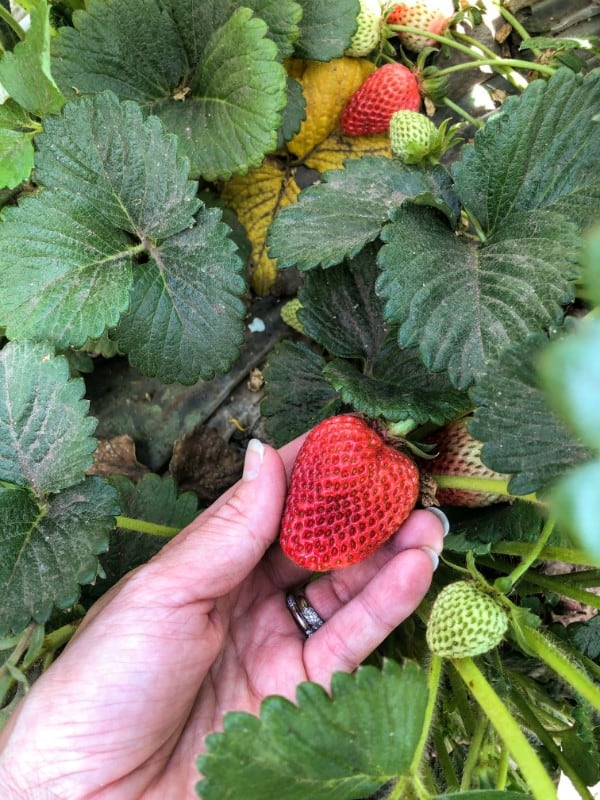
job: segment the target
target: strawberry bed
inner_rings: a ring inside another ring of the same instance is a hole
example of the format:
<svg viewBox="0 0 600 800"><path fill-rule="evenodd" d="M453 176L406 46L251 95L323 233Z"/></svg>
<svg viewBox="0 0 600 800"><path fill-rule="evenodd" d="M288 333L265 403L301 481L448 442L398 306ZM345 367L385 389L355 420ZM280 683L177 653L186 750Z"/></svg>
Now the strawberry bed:
<svg viewBox="0 0 600 800"><path fill-rule="evenodd" d="M126 572L146 560L239 477L245 445L254 435L277 446L331 418L366 419L394 443L409 441L430 490L425 502L440 503L452 521L443 559L425 602L354 675L336 675L330 696L313 684L300 686L295 706L267 697L259 718L232 717L226 733L211 738L198 791L206 800L244 794L244 774L230 765L240 747L256 765L257 797L306 798L305 774L312 797L550 799L563 772L584 800L599 780L599 582L598 305L600 301L600 76L597 5L540 3L462 4L449 27L396 13L386 29L380 3L237 2L109 0L29 1L30 27L23 31L3 3L0 12L0 81L9 97L0 108L0 176L4 183L0 229L0 373L0 499L5 526L18 534L0 541L0 713L5 721L29 684L52 662L95 600ZM313 743L302 758L280 732L288 726ZM33 563L50 564L59 550L70 554L61 573L33 570ZM381 70L403 75L400 92L381 78ZM339 755L335 770L316 755L329 747Z"/></svg>

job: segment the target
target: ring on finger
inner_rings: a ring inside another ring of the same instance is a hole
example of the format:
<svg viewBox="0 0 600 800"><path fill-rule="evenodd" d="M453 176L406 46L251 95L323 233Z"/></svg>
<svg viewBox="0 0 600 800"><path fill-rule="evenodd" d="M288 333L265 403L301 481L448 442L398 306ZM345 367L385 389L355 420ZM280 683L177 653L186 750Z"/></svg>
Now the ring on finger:
<svg viewBox="0 0 600 800"><path fill-rule="evenodd" d="M325 622L314 608L310 604L303 591L305 590L289 591L286 596L286 605L299 629L304 633L307 638L314 634Z"/></svg>

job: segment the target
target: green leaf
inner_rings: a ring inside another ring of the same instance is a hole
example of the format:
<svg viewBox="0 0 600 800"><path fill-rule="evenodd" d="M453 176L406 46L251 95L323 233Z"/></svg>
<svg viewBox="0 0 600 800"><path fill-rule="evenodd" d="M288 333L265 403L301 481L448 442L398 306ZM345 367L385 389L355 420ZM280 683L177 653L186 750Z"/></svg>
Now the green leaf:
<svg viewBox="0 0 600 800"><path fill-rule="evenodd" d="M480 378L469 394L476 408L468 430L477 439L485 443L482 452L482 461L494 471L513 475L508 486L512 494L524 494L546 488L572 467L586 460L588 455L584 447L570 436L565 426L550 408L539 384L536 367L541 354L548 343L546 337L540 334L519 345L510 346L489 371Z"/></svg>
<svg viewBox="0 0 600 800"><path fill-rule="evenodd" d="M81 584L93 582L98 570L97 554L107 548L109 531L114 526L114 515L119 512L115 502L116 492L99 477L87 477L84 482L50 497L42 504L38 504L26 489L0 489L0 635L5 635L9 630L20 631L32 620L41 624L49 618L53 606L66 609L77 601Z"/></svg>
<svg viewBox="0 0 600 800"><path fill-rule="evenodd" d="M401 204L407 200L437 208L454 223L459 212L448 173L439 165L426 170L407 166L398 160L375 156L368 156L347 161L343 169L326 171L321 182L304 190L296 203L282 209L271 224L268 237L269 253L283 267L295 266L301 269L309 269L319 265L329 267L357 254L365 245L378 237L382 228Z"/></svg>
<svg viewBox="0 0 600 800"><path fill-rule="evenodd" d="M261 404L261 412L266 417L265 428L278 447L305 432L324 419L338 412L341 407L339 396L322 374L326 362L323 357L304 344L284 341L270 354L264 373L266 384L266 394Z"/></svg>
<svg viewBox="0 0 600 800"><path fill-rule="evenodd" d="M204 56L204 50L210 33L225 24L238 7L243 6L253 11L255 15L264 21L268 27L268 37L277 44L280 60L290 57L293 53L294 43L299 35L299 23L302 16L302 6L293 0L208 0L161 0L160 4L171 16L182 39L188 61L192 65L198 65Z"/></svg>
<svg viewBox="0 0 600 800"><path fill-rule="evenodd" d="M600 218L600 162L597 155L600 150L600 122L594 119L600 105L600 70L593 70L583 78L568 69L560 69L548 80L537 80L530 84L520 97L509 98L499 113L495 115L476 133L474 146L465 148L461 160L454 168L457 191L463 203L488 234L496 229L513 213L546 210L557 211L582 228Z"/></svg>
<svg viewBox="0 0 600 800"><path fill-rule="evenodd" d="M120 351L128 354L131 362L147 375L157 376L164 382L195 383L199 378L210 379L217 372L226 372L238 357L243 340L243 317L246 309L242 298L246 290L242 264L235 245L229 238L230 229L222 221L219 208L202 209L194 227L165 241L158 247L150 249L151 261L135 272L130 308L122 317L114 333Z"/></svg>
<svg viewBox="0 0 600 800"><path fill-rule="evenodd" d="M556 486L551 495L551 507L559 523L567 530L576 536L581 546L593 556L600 560L600 540L598 536L597 521L600 517L600 494L598 490L600 483L600 460L595 460L571 470Z"/></svg>
<svg viewBox="0 0 600 800"><path fill-rule="evenodd" d="M36 138L37 153L35 179L46 187L57 188L76 196L83 196L88 204L109 223L142 239L147 237L160 240L191 227L200 202L196 197L197 183L188 179L189 163L177 153L177 138L165 133L159 120L155 116L144 120L139 106L132 102L120 102L112 92L107 92L66 105L61 115L45 120L45 132Z"/></svg>
<svg viewBox="0 0 600 800"><path fill-rule="evenodd" d="M467 514L464 518L452 521L451 532L444 540L444 548L450 552L463 553L473 551L476 555L489 553L493 544L502 541L522 541L529 542L537 540L543 523L543 516L534 504L517 501L510 505L503 504L475 510Z"/></svg>
<svg viewBox="0 0 600 800"><path fill-rule="evenodd" d="M132 258L134 251L130 237L107 223L83 197L70 196L61 191L44 192L37 196L25 198L19 206L5 209L0 226L0 324L5 326L8 338L50 340L59 348L82 346L88 338L99 338L106 328L116 325L120 315L128 306L132 275Z"/></svg>
<svg viewBox="0 0 600 800"><path fill-rule="evenodd" d="M281 128L279 132L277 149L283 146L283 144L291 139L300 129L302 123L306 117L306 102L300 82L288 76L286 85L287 97L287 101L283 116Z"/></svg>
<svg viewBox="0 0 600 800"><path fill-rule="evenodd" d="M600 614L584 622L576 622L568 625L566 630L568 640L572 646L592 660L597 660L600 656Z"/></svg>
<svg viewBox="0 0 600 800"><path fill-rule="evenodd" d="M207 737L208 752L198 760L204 778L197 788L204 800L221 800L251 796L269 800L284 797L288 800L331 800L352 800L372 793L391 778L404 774L408 771L421 735L427 699L426 675L415 664L407 663L404 667L387 660L381 672L373 667L361 667L352 675L337 673L332 678L332 697L318 684L304 683L297 688L297 706L280 697L270 696L262 702L260 720L246 713L229 713L224 719L224 732Z"/></svg>
<svg viewBox="0 0 600 800"><path fill-rule="evenodd" d="M596 226L586 239L586 244L584 258L584 262L585 266L583 275L586 287L590 294L592 302L596 305L600 305L600 226Z"/></svg>
<svg viewBox="0 0 600 800"><path fill-rule="evenodd" d="M600 346L600 320L584 320L576 330L553 344L544 354L540 363L540 372L545 387L548 393L549 401L569 427L585 444L600 452L600 419L598 415L598 405L600 401L600 363L598 357Z"/></svg>
<svg viewBox="0 0 600 800"><path fill-rule="evenodd" d="M386 336L381 299L375 294L375 283L378 273L376 260L377 248L370 243L358 255L342 264L328 269L316 269L307 273L298 294L302 307L298 315L307 335L316 341L330 353L343 358L361 358L366 365L371 366L382 346Z"/></svg>
<svg viewBox="0 0 600 800"><path fill-rule="evenodd" d="M31 133L0 128L0 187L14 188L29 177L34 164L34 150L32 140L34 134Z"/></svg>
<svg viewBox="0 0 600 800"><path fill-rule="evenodd" d="M39 498L78 483L83 479L85 470L91 465L96 443L92 436L96 424L95 420L87 416L89 404L83 398L85 387L82 380L70 378L68 361L62 356L55 357L48 344L18 343L10 342L0 352L0 479L22 487L31 487Z"/></svg>
<svg viewBox="0 0 600 800"><path fill-rule="evenodd" d="M499 790L486 790L480 790L453 792L445 794L432 796L431 800L533 800L532 795L513 791Z"/></svg>
<svg viewBox="0 0 600 800"><path fill-rule="evenodd" d="M370 417L382 417L393 422L411 421L415 427L430 422L440 426L468 410L469 402L465 395L452 387L444 373L430 373L424 367L415 350L400 350L394 339L390 339L388 346L382 349L372 374L365 374L351 363L342 359L334 359L324 367L323 374L347 405Z"/></svg>
<svg viewBox="0 0 600 800"><path fill-rule="evenodd" d="M74 14L74 28L62 27L54 47L55 71L59 83L67 92L71 86L84 95L110 89L122 98L135 100L160 117L168 130L178 135L180 152L190 158L192 174L209 180L226 179L260 165L266 153L275 148L286 100L286 74L280 60L283 39L293 38L298 4L287 1L282 9L264 0L255 4L272 20L278 44L268 38L270 31L264 21L236 3L194 2L184 0L161 3L157 0L109 0L89 3L88 11Z"/></svg>
<svg viewBox="0 0 600 800"><path fill-rule="evenodd" d="M23 41L17 44L12 52L5 52L0 61L0 83L12 98L28 111L38 116L58 113L65 100L50 72L50 29L48 11L48 3L44 0L33 0L30 4L30 26Z"/></svg>
<svg viewBox="0 0 600 800"><path fill-rule="evenodd" d="M576 274L573 264L579 242L573 226L559 215L548 212L523 213L507 218L483 244L479 245L468 237L457 236L443 217L433 210L406 205L398 212L396 220L384 228L381 236L385 243L378 254L382 273L376 287L386 301L385 312L387 321L399 327L399 344L404 347L418 346L425 365L432 371L447 370L453 384L460 389L468 387L507 345L524 340L526 336L563 319L562 304L574 296L569 280Z"/></svg>
<svg viewBox="0 0 600 800"><path fill-rule="evenodd" d="M357 29L357 20L360 9L359 0L338 0L333 4L328 0L300 0L303 11L300 27L300 38L296 44L295 57L300 58L327 61L344 56L344 52L349 46L353 35Z"/></svg>
<svg viewBox="0 0 600 800"><path fill-rule="evenodd" d="M114 475L109 478L109 482L117 491L121 515L154 523L182 529L196 517L198 512L198 497L192 492L186 492L179 495L176 483L172 477L161 477L155 474L147 474L136 484L124 476ZM96 599L103 594L122 577L131 570L145 563L161 549L168 540L163 537L118 528L111 532L108 552L100 559L105 576L96 580L94 584L85 590L85 598Z"/></svg>

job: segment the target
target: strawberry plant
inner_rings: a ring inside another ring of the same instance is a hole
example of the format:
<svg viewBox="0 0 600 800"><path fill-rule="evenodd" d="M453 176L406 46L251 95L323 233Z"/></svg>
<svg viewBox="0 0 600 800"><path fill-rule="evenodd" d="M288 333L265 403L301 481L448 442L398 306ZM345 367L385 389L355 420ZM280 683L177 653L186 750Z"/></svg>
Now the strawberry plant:
<svg viewBox="0 0 600 800"><path fill-rule="evenodd" d="M337 445L319 438L341 419L349 424L351 457L375 448L389 527L375 531L368 514L374 498L351 488L348 501L379 545L417 503L417 468L427 478L428 502L440 504L452 520L442 560L424 604L353 675L335 674L331 693L312 683L299 685L296 703L268 696L258 716L231 711L224 732L210 736L199 762L202 798L459 798L478 800L552 799L562 772L584 800L600 780L598 593L600 569L598 436L600 260L600 77L596 39L533 37L502 3L441 4L290 0L26 0L23 17L0 3L0 183L0 520L0 720L5 721L28 686L58 655L95 599L194 518L199 500L159 468L135 482L119 474L92 475L98 422L90 415L91 373L113 360L164 385L207 386L239 364L249 308L258 294L285 308L287 335L267 359L262 410L264 429L277 446L314 427L295 471L282 527L282 545L294 559L307 558L307 541L330 558L310 561L315 570L336 567L348 562L339 534L298 523L294 510L308 508ZM477 113L452 92L453 78L474 71L495 75L508 98L491 113ZM511 54L476 37L482 15L493 11L513 30ZM394 470L412 487L398 510ZM397 449L399 441L422 453L411 460ZM576 604L584 618L567 617Z"/></svg>

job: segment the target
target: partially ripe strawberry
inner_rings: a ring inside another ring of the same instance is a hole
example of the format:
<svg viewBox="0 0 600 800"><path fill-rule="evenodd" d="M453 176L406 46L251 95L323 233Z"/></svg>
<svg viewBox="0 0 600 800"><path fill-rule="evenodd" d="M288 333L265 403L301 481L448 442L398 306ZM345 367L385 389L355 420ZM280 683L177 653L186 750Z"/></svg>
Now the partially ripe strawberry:
<svg viewBox="0 0 600 800"><path fill-rule="evenodd" d="M488 478L507 481L510 476L496 472L485 466L481 460L482 443L468 433L466 419L461 419L446 426L428 439L428 443L435 443L439 455L427 462L426 471L432 474ZM450 505L472 507L483 507L508 500L507 495L453 489L439 488L436 493L436 500L442 505Z"/></svg>
<svg viewBox="0 0 600 800"><path fill-rule="evenodd" d="M428 31L438 35L443 34L454 14L454 8L451 0L405 0L405 2L392 5L386 20L386 25L403 25ZM396 34L402 46L413 52L419 52L426 47L436 46L438 42L422 35L397 30Z"/></svg>
<svg viewBox="0 0 600 800"><path fill-rule="evenodd" d="M463 658L475 656L485 653L500 643L504 637L508 626L508 616L504 608L489 594L473 581L462 580L447 585L441 591L434 602L427 625L426 638L429 648L434 655L450 658Z"/></svg>
<svg viewBox="0 0 600 800"><path fill-rule="evenodd" d="M419 81L415 73L402 64L390 63L380 67L369 75L350 99L341 117L341 131L347 135L370 135L388 131L391 117L396 112L403 109L418 111L421 106L421 98Z"/></svg>
<svg viewBox="0 0 600 800"><path fill-rule="evenodd" d="M357 30L353 36L349 47L344 54L351 57L363 57L367 56L376 48L379 43L381 34L381 28L382 12L379 0L360 0L360 11L357 19L358 25Z"/></svg>
<svg viewBox="0 0 600 800"><path fill-rule="evenodd" d="M419 496L420 482L418 469L411 458L385 442L375 430L358 416L346 414L328 418L311 430L299 451L293 468L281 526L280 544L287 556L301 566L314 571L325 571L343 567L365 560L392 535L413 510Z"/></svg>

